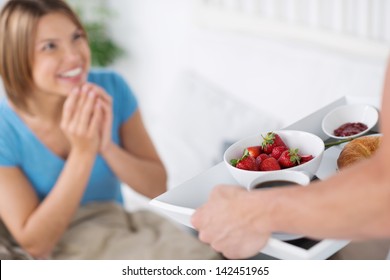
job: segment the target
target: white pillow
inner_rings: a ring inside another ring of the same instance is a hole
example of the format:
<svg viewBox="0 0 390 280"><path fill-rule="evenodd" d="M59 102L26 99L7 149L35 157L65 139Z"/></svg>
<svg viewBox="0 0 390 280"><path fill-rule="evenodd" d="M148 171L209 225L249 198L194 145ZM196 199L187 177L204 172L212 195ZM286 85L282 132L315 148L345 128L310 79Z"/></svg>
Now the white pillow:
<svg viewBox="0 0 390 280"><path fill-rule="evenodd" d="M156 123L152 124L151 131L152 137L167 168L169 176L169 187L173 187L222 161L222 157L226 144L259 132L279 129L282 125L281 121L268 116L254 107L248 106L228 93L220 89L196 73L184 72L179 78L178 82L170 97L160 104L162 109L161 116Z"/></svg>

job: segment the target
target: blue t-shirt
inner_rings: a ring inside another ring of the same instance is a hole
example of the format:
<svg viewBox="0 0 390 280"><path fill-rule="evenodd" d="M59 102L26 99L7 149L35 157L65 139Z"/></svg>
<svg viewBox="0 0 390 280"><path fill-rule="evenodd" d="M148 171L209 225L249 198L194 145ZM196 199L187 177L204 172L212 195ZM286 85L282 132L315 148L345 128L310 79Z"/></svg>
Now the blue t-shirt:
<svg viewBox="0 0 390 280"><path fill-rule="evenodd" d="M0 166L15 167L19 167L28 179L34 188L38 196L41 200L47 196L55 184L65 164L65 160L56 155L44 145L21 119L9 105L6 99L0 100ZM112 139L116 144L121 145L120 135L119 134L120 126L129 119L138 107L136 99L126 82L117 73L106 70L92 70L88 77L89 82L99 85L113 98L113 114ZM81 204L96 201L112 201L123 202L120 186L120 182L102 157L98 155L95 161L91 175L86 189L82 199Z"/></svg>

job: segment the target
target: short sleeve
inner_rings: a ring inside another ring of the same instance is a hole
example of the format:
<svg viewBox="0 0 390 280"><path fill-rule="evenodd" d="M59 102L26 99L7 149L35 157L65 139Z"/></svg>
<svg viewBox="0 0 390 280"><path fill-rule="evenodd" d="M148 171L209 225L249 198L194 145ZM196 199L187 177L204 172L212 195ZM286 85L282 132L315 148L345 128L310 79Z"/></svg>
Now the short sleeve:
<svg viewBox="0 0 390 280"><path fill-rule="evenodd" d="M114 114L118 116L119 120L119 124L122 124L128 120L134 113L138 109L138 104L137 100L132 91L130 87L122 77L118 74L114 72L113 74L114 76L115 89L114 100L113 99L114 105Z"/></svg>

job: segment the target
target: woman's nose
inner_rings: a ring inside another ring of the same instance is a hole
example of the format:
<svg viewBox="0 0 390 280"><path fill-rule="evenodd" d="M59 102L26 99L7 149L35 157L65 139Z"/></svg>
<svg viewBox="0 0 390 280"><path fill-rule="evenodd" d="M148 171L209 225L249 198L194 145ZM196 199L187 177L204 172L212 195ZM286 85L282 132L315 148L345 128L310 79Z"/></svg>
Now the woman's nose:
<svg viewBox="0 0 390 280"><path fill-rule="evenodd" d="M81 57L81 50L78 48L73 46L69 46L66 48L65 55L66 59L73 60L79 60Z"/></svg>

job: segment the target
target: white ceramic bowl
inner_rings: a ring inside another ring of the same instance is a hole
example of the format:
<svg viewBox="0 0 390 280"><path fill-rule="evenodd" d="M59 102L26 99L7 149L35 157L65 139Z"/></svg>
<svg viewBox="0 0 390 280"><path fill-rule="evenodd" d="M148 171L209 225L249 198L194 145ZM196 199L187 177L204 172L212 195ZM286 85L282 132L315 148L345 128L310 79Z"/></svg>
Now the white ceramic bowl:
<svg viewBox="0 0 390 280"><path fill-rule="evenodd" d="M377 110L373 106L360 104L352 104L338 107L329 112L322 120L322 129L329 137L337 139L341 139L352 138L358 137L366 133L373 128L376 124L378 120L379 115ZM351 136L342 136L344 137L334 135L334 130L338 128L342 125L346 123L355 123L359 122L367 125L367 129L359 133L355 134Z"/></svg>
<svg viewBox="0 0 390 280"><path fill-rule="evenodd" d="M240 140L230 146L224 153L224 162L228 170L233 177L239 184L248 189L250 189L251 182L265 174L274 173L282 173L288 171L298 171L303 172L311 178L313 178L320 165L324 150L324 144L323 140L314 134L302 131L288 130L273 131L278 134L289 148L298 148L301 155L307 155L311 154L314 158L308 162L297 166L285 169L273 171L250 171L237 168L231 165L230 160L233 159L241 158L242 155L245 148L252 146L261 145L262 141L262 135L265 136L268 132L263 132Z"/></svg>

